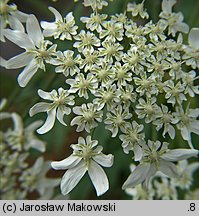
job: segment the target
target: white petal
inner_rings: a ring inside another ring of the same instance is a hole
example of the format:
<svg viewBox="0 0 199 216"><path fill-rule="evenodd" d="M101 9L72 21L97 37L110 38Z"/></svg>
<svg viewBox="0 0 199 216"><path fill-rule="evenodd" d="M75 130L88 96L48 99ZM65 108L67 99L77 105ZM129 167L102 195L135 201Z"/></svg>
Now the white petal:
<svg viewBox="0 0 199 216"><path fill-rule="evenodd" d="M71 169L67 170L63 177L61 181L61 191L63 195L65 195L69 193L79 182L84 175L86 173L87 169L84 162L83 161L78 164L78 165Z"/></svg>
<svg viewBox="0 0 199 216"><path fill-rule="evenodd" d="M44 36L47 37L53 36L56 32L56 29L45 29L43 32Z"/></svg>
<svg viewBox="0 0 199 216"><path fill-rule="evenodd" d="M172 8L173 6L176 2L176 0L163 0L162 5L162 10L167 13L171 13L172 12Z"/></svg>
<svg viewBox="0 0 199 216"><path fill-rule="evenodd" d="M181 130L181 134L184 140L191 140L191 136L189 131L188 130L186 126L184 126Z"/></svg>
<svg viewBox="0 0 199 216"><path fill-rule="evenodd" d="M78 140L78 144L85 145L86 143L84 138L83 137L79 137Z"/></svg>
<svg viewBox="0 0 199 216"><path fill-rule="evenodd" d="M185 23L178 23L176 27L177 30L181 32L188 33L189 31L189 26Z"/></svg>
<svg viewBox="0 0 199 216"><path fill-rule="evenodd" d="M11 114L6 112L0 112L0 120L7 119L7 118L11 118Z"/></svg>
<svg viewBox="0 0 199 216"><path fill-rule="evenodd" d="M53 22L40 21L42 22L40 23L43 29L49 29L54 31L55 33L56 28L56 24Z"/></svg>
<svg viewBox="0 0 199 216"><path fill-rule="evenodd" d="M34 56L31 54L27 54L29 53L26 52L22 53L18 55L15 56L7 61L7 63L6 68L9 69L14 69L26 66L27 65L33 60Z"/></svg>
<svg viewBox="0 0 199 216"><path fill-rule="evenodd" d="M72 126L77 125L81 123L82 116L75 116L77 117L73 118L70 124Z"/></svg>
<svg viewBox="0 0 199 216"><path fill-rule="evenodd" d="M30 64L25 67L23 71L22 71L18 77L18 82L21 87L25 87L33 76L37 71L38 70L38 66L34 58L30 63Z"/></svg>
<svg viewBox="0 0 199 216"><path fill-rule="evenodd" d="M45 152L45 143L43 141L36 139L31 139L28 144L29 146L30 147L31 147L41 152ZM26 150L26 146L24 146L25 148Z"/></svg>
<svg viewBox="0 0 199 216"><path fill-rule="evenodd" d="M176 166L172 162L163 160L160 160L160 171L164 173L166 175L172 178L178 177L179 176L177 170Z"/></svg>
<svg viewBox="0 0 199 216"><path fill-rule="evenodd" d="M42 35L41 29L39 25L39 23L37 19L34 15L29 15L27 21L26 26L29 37L33 40L35 45L39 48L40 46L41 41L44 39L43 34Z"/></svg>
<svg viewBox="0 0 199 216"><path fill-rule="evenodd" d="M52 7L48 7L48 8L55 16L56 23L58 21L63 21L61 14L54 8Z"/></svg>
<svg viewBox="0 0 199 216"><path fill-rule="evenodd" d="M189 109L190 113L189 116L194 117L192 118L197 118L199 115L199 108L194 108L196 109ZM194 70L193 72L195 72ZM195 75L194 76L195 78Z"/></svg>
<svg viewBox="0 0 199 216"><path fill-rule="evenodd" d="M29 15L18 10L16 10L10 13L19 20L24 23L26 22Z"/></svg>
<svg viewBox="0 0 199 216"><path fill-rule="evenodd" d="M9 17L9 21L10 27L14 30L18 30L22 32L25 32L24 28L22 24L16 17L10 16Z"/></svg>
<svg viewBox="0 0 199 216"><path fill-rule="evenodd" d="M155 164L151 164L150 168L147 174L146 180L144 181L144 185L143 185L145 189L148 189L150 180L152 176L154 176L157 171Z"/></svg>
<svg viewBox="0 0 199 216"><path fill-rule="evenodd" d="M74 19L73 13L71 12L69 12L66 16L65 18L67 23L73 21Z"/></svg>
<svg viewBox="0 0 199 216"><path fill-rule="evenodd" d="M100 154L93 157L94 160L101 165L105 167L111 167L113 165L113 161L114 157L112 154L106 155L102 153L100 153Z"/></svg>
<svg viewBox="0 0 199 216"><path fill-rule="evenodd" d="M7 103L7 99L6 98L2 98L0 102L0 111L2 111L4 107L5 107Z"/></svg>
<svg viewBox="0 0 199 216"><path fill-rule="evenodd" d="M195 149L173 149L175 150L171 150L166 153L165 153L160 157L163 159L169 161L176 161L183 160L193 157L198 157L199 155L199 151Z"/></svg>
<svg viewBox="0 0 199 216"><path fill-rule="evenodd" d="M51 164L52 168L58 170L69 169L75 167L81 160L81 158L77 156L71 155L70 156L64 159L64 160L52 162Z"/></svg>
<svg viewBox="0 0 199 216"><path fill-rule="evenodd" d="M43 112L45 112L49 110L51 106L51 104L43 102L40 102L36 104L30 109L29 114L31 117L38 113Z"/></svg>
<svg viewBox="0 0 199 216"><path fill-rule="evenodd" d="M138 165L135 169L130 175L124 183L122 187L122 189L125 189L130 187L134 187L139 184L146 180L148 173L150 169L150 164L148 163L145 163Z"/></svg>
<svg viewBox="0 0 199 216"><path fill-rule="evenodd" d="M36 129L42 125L43 121L41 120L37 120L39 121L36 121L26 127L25 130L27 133L33 133Z"/></svg>
<svg viewBox="0 0 199 216"><path fill-rule="evenodd" d="M189 34L188 39L189 43L192 47L193 48L197 50L198 48L199 50L199 28L192 28Z"/></svg>
<svg viewBox="0 0 199 216"><path fill-rule="evenodd" d="M97 193L97 196L99 196L105 193L109 188L109 184L108 179L104 171L97 163L92 160L91 160L89 165L88 172L88 173L95 188Z"/></svg>
<svg viewBox="0 0 199 216"><path fill-rule="evenodd" d="M39 174L39 172L40 172L42 168L44 163L44 159L41 157L39 157L36 161L33 166L34 174Z"/></svg>
<svg viewBox="0 0 199 216"><path fill-rule="evenodd" d="M58 107L57 114L56 116L59 122L65 126L67 126L63 119L64 118L64 114L66 114L60 109L62 108Z"/></svg>
<svg viewBox="0 0 199 216"><path fill-rule="evenodd" d="M73 112L77 115L82 115L82 108L78 106L74 107L73 108Z"/></svg>
<svg viewBox="0 0 199 216"><path fill-rule="evenodd" d="M136 161L140 161L142 157L142 148L138 145L134 145L134 160Z"/></svg>
<svg viewBox="0 0 199 216"><path fill-rule="evenodd" d="M171 125L168 126L169 128L168 132L172 140L173 139L175 138L175 130L173 126Z"/></svg>
<svg viewBox="0 0 199 216"><path fill-rule="evenodd" d="M38 90L38 94L40 97L44 99L53 101L52 95L51 94L53 91L52 91L50 93L49 92L47 92L40 89ZM54 91L55 91L55 90Z"/></svg>
<svg viewBox="0 0 199 216"><path fill-rule="evenodd" d="M51 178L53 179L47 178L46 179L42 179L39 183L38 187L41 188L37 191L43 190L41 189L47 190L45 189L49 190L50 187L50 189L55 187L58 185L59 185L60 181L60 179L55 179Z"/></svg>
<svg viewBox="0 0 199 216"><path fill-rule="evenodd" d="M23 122L21 117L16 113L12 113L11 116L13 120L14 124L14 130L21 131L23 131Z"/></svg>
<svg viewBox="0 0 199 216"><path fill-rule="evenodd" d="M20 47L26 49L34 49L35 47L33 42L28 36L28 35L20 31L16 30L5 29L4 32L5 37Z"/></svg>
<svg viewBox="0 0 199 216"><path fill-rule="evenodd" d="M198 135L199 135L199 121L194 119L193 121L192 119L192 123L190 125L190 131Z"/></svg>
<svg viewBox="0 0 199 216"><path fill-rule="evenodd" d="M43 126L36 131L40 134L43 134L51 130L54 125L56 113L56 109L53 109L47 112L48 114L47 118Z"/></svg>

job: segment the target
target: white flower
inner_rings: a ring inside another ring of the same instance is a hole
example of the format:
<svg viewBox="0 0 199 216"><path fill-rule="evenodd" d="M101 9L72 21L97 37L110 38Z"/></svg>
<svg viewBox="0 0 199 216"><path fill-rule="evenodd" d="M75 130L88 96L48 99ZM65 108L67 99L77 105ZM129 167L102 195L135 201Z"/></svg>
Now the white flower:
<svg viewBox="0 0 199 216"><path fill-rule="evenodd" d="M20 68L25 66L24 70L22 71L18 77L18 82L21 87L25 87L30 80L37 71L40 68L44 70L45 70L44 60L45 61L49 61L55 53L56 45L54 45L47 49L47 46L53 44L49 41L45 41L38 22L35 16L33 15L29 15L26 24L27 34L23 32L17 30L13 30L7 29L4 32L5 37L20 47L26 50L22 53L16 56L15 56L7 61L6 66L7 69L13 69Z"/></svg>
<svg viewBox="0 0 199 216"><path fill-rule="evenodd" d="M134 160L137 161L141 160L143 154L141 146L145 143L144 138L145 136L143 132L144 126L143 125L139 125L136 121L133 121L132 124L128 124L125 129L122 129L123 135L122 133L119 137L122 142L122 146L125 153L129 153L129 151L133 151L134 153Z"/></svg>
<svg viewBox="0 0 199 216"><path fill-rule="evenodd" d="M26 151L32 148L36 149L42 152L46 151L45 150L45 143L37 138L34 134L35 130L42 124L42 121L36 121L26 127L24 127L22 119L17 113L12 113L11 112L10 117L13 121L14 126L13 130L11 129L7 130L4 134L4 139L8 146L9 144L10 148L19 151L26 150Z"/></svg>
<svg viewBox="0 0 199 216"><path fill-rule="evenodd" d="M98 142L97 140L91 140L91 136L87 136L85 141L81 136L78 140L78 144L72 144L70 148L73 148L73 152L70 156L63 160L58 162L52 162L51 167L57 170L61 169L69 169L65 173L61 181L61 191L63 195L67 194L76 186L87 171L96 190L98 196L102 195L108 190L109 186L108 180L106 175L104 171L98 164L105 167L111 167L113 163L113 155L109 154L110 155L105 155L101 152L103 147L97 146ZM92 148L97 147L94 149Z"/></svg>
<svg viewBox="0 0 199 216"><path fill-rule="evenodd" d="M170 111L168 111L168 107L164 105L161 104L161 108L158 109L156 113L156 118L158 118L154 121L153 122L154 125L157 125L156 130L160 131L159 130L164 126L164 130L162 134L163 136L164 138L165 136L165 134L168 133L172 140L173 139L175 138L175 130L172 124L175 124L179 121L175 118L174 118Z"/></svg>
<svg viewBox="0 0 199 216"><path fill-rule="evenodd" d="M146 101L142 98L139 99L139 104L136 105L136 109L135 111L138 116L138 118L143 119L141 118L145 118L145 122L147 123L151 123L150 122L155 120L156 118L156 113L158 109L158 105L156 103L156 98L154 97L150 98L152 97L148 97L147 96Z"/></svg>
<svg viewBox="0 0 199 216"><path fill-rule="evenodd" d="M123 110L122 106L120 105L111 110L107 113L107 117L104 121L106 127L104 127L112 132L112 137L116 137L117 133L118 135L119 128L124 131L125 131L126 128L128 124L126 120L131 118L133 114L129 113L128 109Z"/></svg>
<svg viewBox="0 0 199 216"><path fill-rule="evenodd" d="M191 71L187 73L183 72L185 73L182 73L182 79L183 83L185 86L185 90L184 92L185 94L188 93L190 97L194 97L196 95L194 94L199 94L199 85L194 85L194 81L198 79L199 77L199 76L196 76L196 71L192 71L194 70Z"/></svg>
<svg viewBox="0 0 199 216"><path fill-rule="evenodd" d="M99 55L99 51L95 50L92 52L89 51L89 50L85 50L82 52L83 56L80 60L80 69L84 69L84 72L91 71L97 66L95 65L100 65L102 63L103 59L101 59Z"/></svg>
<svg viewBox="0 0 199 216"><path fill-rule="evenodd" d="M195 171L199 169L199 162L194 162L190 164L189 164L187 160L182 160L184 161L179 161L177 167L179 174L180 172L181 177L177 179L173 179L174 184L182 189L190 189L193 183L194 177L193 175Z"/></svg>
<svg viewBox="0 0 199 216"><path fill-rule="evenodd" d="M98 48L98 49L100 52L100 56L104 56L104 58L105 62L109 62L112 63L114 59L117 59L115 60L120 61L123 55L123 52L120 50L123 50L123 46L119 43L115 43L114 41L110 40L106 40L102 42L102 47Z"/></svg>
<svg viewBox="0 0 199 216"><path fill-rule="evenodd" d="M133 85L127 84L122 88L119 88L117 91L118 96L120 99L120 103L121 101L124 105L122 106L128 107L134 102L135 102L137 95L137 94L134 90Z"/></svg>
<svg viewBox="0 0 199 216"><path fill-rule="evenodd" d="M76 31L78 28L75 24L74 16L73 16L72 12L68 13L65 17L64 20L61 15L55 8L51 7L49 7L49 9L55 16L55 22L47 22L43 21L42 20L41 25L44 30L44 32L43 33L45 37L54 36L55 40L56 39L60 37L61 40L66 40L64 39L71 40L72 40L72 36L76 35L77 33L77 31Z"/></svg>
<svg viewBox="0 0 199 216"><path fill-rule="evenodd" d="M174 106L176 103L177 100L178 104L182 104L182 102L187 100L186 96L184 94L184 87L181 83L180 81L175 85L173 81L171 80L169 80L165 82L165 85L164 90L166 93L165 98L166 98L168 103L170 103Z"/></svg>
<svg viewBox="0 0 199 216"><path fill-rule="evenodd" d="M56 65L55 72L58 73L63 73L67 78L70 74L70 76L74 76L73 75L80 72L79 66L80 62L80 55L78 55L75 57L73 57L74 53L75 52L71 50L67 50L62 53L61 51L56 52L56 59L51 59L49 63L53 65Z"/></svg>
<svg viewBox="0 0 199 216"><path fill-rule="evenodd" d="M144 155L140 163L130 175L124 183L122 188L125 189L131 187L135 187L136 185L144 182L144 186L147 188L148 185L151 177L155 175L157 171L160 171L166 175L172 178L175 177L179 177L176 166L173 162L174 162L186 159L193 157L198 157L199 155L199 151L194 149L178 149L168 150L168 143L164 143L162 144L158 141L154 142L149 140L147 145L143 145L143 149Z"/></svg>
<svg viewBox="0 0 199 216"><path fill-rule="evenodd" d="M147 12L146 11L145 9L144 11L144 1L146 0L143 0L140 4L132 3L128 3L127 7L127 11L130 12L132 12L132 16L135 17L138 15L140 15L142 19L146 18L147 20L149 17L149 16Z"/></svg>
<svg viewBox="0 0 199 216"><path fill-rule="evenodd" d="M139 72L144 70L143 65L144 65L146 56L145 55L142 51L140 52L137 47L133 44L131 44L131 46L129 50L128 50L126 54L125 52L122 56L122 60L125 64L123 65L125 65L130 68L131 68L131 69L134 73L138 75L139 73L141 73Z"/></svg>
<svg viewBox="0 0 199 216"><path fill-rule="evenodd" d="M130 188L126 188L125 191L128 195L132 196L132 199L135 200L153 200L155 195L155 191L153 187L152 186L151 182L150 181L148 188L148 190L145 189L147 188L144 188L141 184L134 186L136 187ZM135 169L137 167L133 164L131 164L130 166L130 170L132 173Z"/></svg>
<svg viewBox="0 0 199 216"><path fill-rule="evenodd" d="M66 82L67 84L71 85L70 90L69 88L69 93L74 93L78 92L79 97L85 97L83 98L87 99L89 98L88 94L88 90L94 94L98 86L98 84L97 80L91 73L87 74L87 76L88 77L84 78L84 74L80 73L74 78L76 79L67 79Z"/></svg>
<svg viewBox="0 0 199 216"><path fill-rule="evenodd" d="M173 6L176 2L176 0L163 0L162 3L162 11L159 16L165 20L166 20L166 26L168 26L168 34L172 34L172 35L174 38L177 32L181 32L188 33L189 29L189 26L185 23L183 21L184 18L182 13L181 12L175 13L172 12L172 8Z"/></svg>
<svg viewBox="0 0 199 216"><path fill-rule="evenodd" d="M47 178L46 175L50 168L50 161L43 161L45 160L41 157L39 157L36 161L33 166L25 170L22 174L19 179L21 183L22 187L31 192L35 190L37 190L40 195L44 195L45 191L52 188L52 187L56 187L59 183L59 179L55 178Z"/></svg>
<svg viewBox="0 0 199 216"><path fill-rule="evenodd" d="M96 35L92 33L88 31L89 32L85 32L84 30L81 30L79 34L75 36L74 35L74 39L77 41L73 44L73 47L77 48L79 52L84 52L82 51L88 50L92 53L94 51L94 47L93 46L99 47L100 45L100 40L95 36Z"/></svg>
<svg viewBox="0 0 199 216"><path fill-rule="evenodd" d="M115 107L116 103L120 101L118 97L117 99L116 89L116 85L114 84L112 85L107 85L106 87L102 87L96 91L94 95L95 95L96 98L93 101L93 103L97 105L97 109L99 110L103 109L106 104L107 108L108 111Z"/></svg>
<svg viewBox="0 0 199 216"><path fill-rule="evenodd" d="M102 61L101 65L96 65L92 68L91 73L93 73L96 77L98 80L99 84L103 87L107 86L111 86L111 84L113 81L115 77L115 70L112 65L106 64L106 63Z"/></svg>
<svg viewBox="0 0 199 216"><path fill-rule="evenodd" d="M38 133L43 134L47 132L52 129L53 126L55 121L56 117L60 123L66 126L66 124L63 119L64 115L69 115L71 111L71 109L67 106L70 105L74 105L74 96L70 96L68 91L63 89L64 88L58 88L58 94L56 90L52 90L51 92L46 92L42 90L38 89L38 93L40 97L47 100L52 101L52 103L40 102L36 104L30 109L29 113L30 117L40 112L47 112L48 117L47 117L46 121L42 127L37 130Z"/></svg>
<svg viewBox="0 0 199 216"><path fill-rule="evenodd" d="M199 115L199 108L194 109L190 109L189 106L189 104L184 112L184 110L182 106L181 105L177 107L176 106L176 111L174 114L179 121L177 125L177 127L181 132L181 134L184 140L188 141L190 148L194 148L193 147L191 140L191 134L192 132L198 135L199 135L199 120L197 120L197 118Z"/></svg>
<svg viewBox="0 0 199 216"><path fill-rule="evenodd" d="M125 86L132 81L132 74L129 67L126 65L121 65L121 63L119 62L115 62L114 68L115 68L116 75L115 79L117 80L117 85L118 87Z"/></svg>
<svg viewBox="0 0 199 216"><path fill-rule="evenodd" d="M140 79L139 77L133 77L135 84L139 87L136 87L136 91L141 95L139 96L143 96L145 93L149 98L152 94L153 95L157 93L157 91L155 84L156 82L155 78L156 78L154 74L150 75L152 76L147 77L147 73L145 71L141 71L139 75L140 75Z"/></svg>
<svg viewBox="0 0 199 216"><path fill-rule="evenodd" d="M8 4L9 0L1 0L0 3L0 37L0 41L5 42L4 33L4 28L5 30L8 24L12 29L17 30L24 32L24 28L21 22L26 22L28 15L18 10L17 11L17 6L14 4Z"/></svg>
<svg viewBox="0 0 199 216"><path fill-rule="evenodd" d="M93 13L89 16L91 17L81 17L80 20L84 23L86 23L86 28L92 31L96 30L99 34L102 30L102 23L107 17L107 15L105 14Z"/></svg>
<svg viewBox="0 0 199 216"><path fill-rule="evenodd" d="M73 108L73 112L80 116L76 116L71 122L71 126L75 125L79 125L78 126L76 130L78 132L83 131L84 129L88 132L90 132L90 130L98 126L98 122L100 122L102 121L103 113L102 111L98 111L98 105L90 103L86 104L82 104L82 106L77 106Z"/></svg>
<svg viewBox="0 0 199 216"><path fill-rule="evenodd" d="M102 25L105 29L102 30L99 35L101 39L102 38L106 37L105 40L116 41L116 40L121 41L123 40L123 31L124 33L123 25L122 23L116 22L112 20L110 21L104 21L102 24Z"/></svg>
<svg viewBox="0 0 199 216"><path fill-rule="evenodd" d="M192 28L189 33L188 40L189 46L184 46L185 54L181 57L186 60L185 61L187 65L192 67L194 69L198 68L199 70L199 61L198 57L199 43L199 28Z"/></svg>
<svg viewBox="0 0 199 216"><path fill-rule="evenodd" d="M154 181L155 191L156 189L158 199L165 200L177 200L178 196L177 198L177 190L175 184L170 180L166 177L161 177L161 182L160 182L156 180Z"/></svg>
<svg viewBox="0 0 199 216"><path fill-rule="evenodd" d="M103 6L107 6L108 5L107 1L103 0L83 0L83 3L85 7L89 7L88 6L92 7L93 11L101 10L103 7ZM111 0L110 0L108 1L113 1Z"/></svg>

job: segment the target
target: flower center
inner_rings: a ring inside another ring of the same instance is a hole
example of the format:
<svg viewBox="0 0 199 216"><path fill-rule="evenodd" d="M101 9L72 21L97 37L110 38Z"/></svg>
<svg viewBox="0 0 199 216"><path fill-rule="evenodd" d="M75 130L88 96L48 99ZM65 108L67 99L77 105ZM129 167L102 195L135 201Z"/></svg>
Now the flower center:
<svg viewBox="0 0 199 216"><path fill-rule="evenodd" d="M99 71L98 76L100 79L104 79L107 75L107 71L103 69Z"/></svg>
<svg viewBox="0 0 199 216"><path fill-rule="evenodd" d="M80 84L79 82L79 87L82 89L87 89L89 86L89 81L87 80L81 80Z"/></svg>
<svg viewBox="0 0 199 216"><path fill-rule="evenodd" d="M94 113L90 111L88 111L83 114L84 118L87 122L89 122L93 119L94 115Z"/></svg>
<svg viewBox="0 0 199 216"><path fill-rule="evenodd" d="M118 70L117 74L117 78L120 79L124 78L125 76L125 71L121 69L119 70Z"/></svg>
<svg viewBox="0 0 199 216"><path fill-rule="evenodd" d="M138 140L138 134L137 133L133 131L129 131L130 142L131 141L133 143Z"/></svg>
<svg viewBox="0 0 199 216"><path fill-rule="evenodd" d="M92 158L92 149L88 147L85 148L84 147L81 153L82 158L87 161L91 158Z"/></svg>
<svg viewBox="0 0 199 216"><path fill-rule="evenodd" d="M104 101L106 101L106 102L111 100L113 97L113 93L111 92L106 92L103 96Z"/></svg>
<svg viewBox="0 0 199 216"><path fill-rule="evenodd" d="M115 120L115 124L119 126L123 123L123 119L121 115L118 115Z"/></svg>
<svg viewBox="0 0 199 216"><path fill-rule="evenodd" d="M73 59L68 59L64 62L65 66L71 67L75 65L73 64L75 64Z"/></svg>

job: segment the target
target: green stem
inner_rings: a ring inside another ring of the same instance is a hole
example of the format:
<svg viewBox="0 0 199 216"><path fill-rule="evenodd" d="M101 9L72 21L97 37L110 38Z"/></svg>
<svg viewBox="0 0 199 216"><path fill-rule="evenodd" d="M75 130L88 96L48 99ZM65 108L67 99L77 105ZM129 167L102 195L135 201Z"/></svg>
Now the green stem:
<svg viewBox="0 0 199 216"><path fill-rule="evenodd" d="M151 138L154 142L155 141L158 139L158 133L154 125L152 123L151 128Z"/></svg>
<svg viewBox="0 0 199 216"><path fill-rule="evenodd" d="M91 134L91 138L93 138L95 130L95 128L93 128Z"/></svg>
<svg viewBox="0 0 199 216"><path fill-rule="evenodd" d="M9 106L10 108L14 102L19 95L21 91L21 89L18 85L17 88L16 86L12 94L7 98L7 102L4 108L4 110L8 110L7 109L9 110Z"/></svg>

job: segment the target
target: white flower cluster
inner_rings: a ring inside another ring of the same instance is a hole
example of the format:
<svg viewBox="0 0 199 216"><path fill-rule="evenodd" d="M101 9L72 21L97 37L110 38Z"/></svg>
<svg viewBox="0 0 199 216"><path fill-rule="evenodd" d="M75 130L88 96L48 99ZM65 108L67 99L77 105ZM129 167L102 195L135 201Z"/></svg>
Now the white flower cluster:
<svg viewBox="0 0 199 216"><path fill-rule="evenodd" d="M197 162L196 162L189 164L187 160L183 160L177 163L177 171L180 176L180 178L173 178L169 179L168 176L160 172L157 172L157 174L153 176L150 182L149 181L148 189L146 189L143 185L139 184L132 188L132 187L128 188L125 190L128 195L132 197L133 200L152 200L156 199L169 200L174 200L179 199L179 191L180 191L185 194L184 195L183 199L194 199L198 200L199 196L198 190L191 190L191 189L193 185L193 176L195 172L199 169L199 163ZM135 165L133 163L130 167L132 173L135 169Z"/></svg>
<svg viewBox="0 0 199 216"><path fill-rule="evenodd" d="M113 155L104 155L100 146L96 147L98 142L94 137L94 130L101 124L110 131L112 137L119 137L124 154L133 153L133 160L139 162L125 182L122 188L127 190L135 187L139 197L146 188L152 188L150 180L160 172L169 177L178 179L173 181L179 188L183 184L179 178L180 174L178 167L174 162L180 161L179 166L187 159L199 156L198 145L192 142L191 133L199 134L199 108L193 106L190 101L199 93L199 88L197 84L199 64L199 28L192 28L189 32L189 26L183 22L183 14L174 12L172 8L177 0L163 0L158 22L146 21L150 17L144 7L144 0L141 4L128 3L126 12L109 16L101 12L103 6L107 6L109 2L102 0L84 0L82 5L91 7L93 12L87 17L81 17L81 21L84 25L85 29L78 29L72 11L63 18L55 8L49 7L56 19L52 22L42 21L40 25L35 15L25 15L18 12L12 5L8 5L8 1L2 0L1 5L1 19L8 24L1 27L1 39L4 43L5 38L22 48L24 52L7 60L0 58L1 65L8 69L24 68L18 77L18 82L21 87L25 87L36 73L40 67L44 72L47 64L65 81L60 83L60 89L49 91L38 89L38 95L43 99L51 102L37 102L29 111L30 116L43 112L47 112L47 118L43 126L38 129L38 133L43 134L51 130L56 119L65 126L64 116L72 114L71 126L77 125L76 132L85 132L86 138L79 137L77 144L71 145L73 151L72 155L61 161L52 163L53 169L68 169L61 180L61 190L64 195L69 193L77 184L87 171L99 196L109 189L108 179L101 166L110 167L113 163ZM167 184L173 184L165 176L163 180L155 183L156 189L164 186L165 190L170 188ZM8 131L5 138L10 141L12 149L21 149L20 142L12 144L12 131ZM59 40L72 43L73 48L62 51L59 46ZM32 139L24 148L32 147L42 150L43 146ZM188 185L191 185L192 177L192 165L187 165L186 169L190 172ZM186 148L176 141L177 136L188 144ZM16 125L15 132L21 134L23 129ZM29 137L30 131L35 125L23 131ZM183 37L186 33L188 37L188 44L183 42ZM157 198L169 198L164 194L156 194ZM135 22L135 18L142 20L142 22ZM12 115L15 122L18 116ZM33 187L42 187L39 183ZM150 134L145 132L151 128ZM34 167L35 172L40 172ZM26 178L27 173L21 178ZM173 189L176 195L175 185Z"/></svg>
<svg viewBox="0 0 199 216"><path fill-rule="evenodd" d="M51 167L50 165L50 161L45 161L41 155L32 166L26 161L30 155L29 149L32 148L37 150L41 152L45 152L45 143L37 138L34 133L37 128L42 124L42 121L37 121L31 124L26 127L24 127L22 119L17 113L11 113L2 111L6 103L6 99L2 99L0 106L0 119L1 123L11 119L13 122L13 128L9 128L5 131L0 130L0 154L1 158L0 162L1 174L0 182L1 188L1 199L26 199L29 193L33 192L37 192L38 199L48 199L53 198L54 194L54 189L59 183L59 179L55 178L51 179L46 177L46 173L48 172Z"/></svg>

